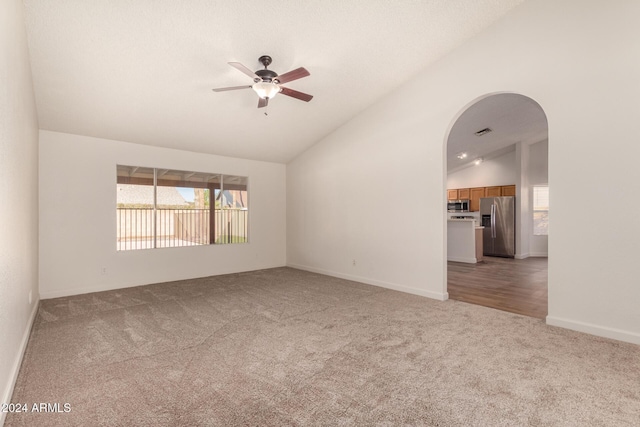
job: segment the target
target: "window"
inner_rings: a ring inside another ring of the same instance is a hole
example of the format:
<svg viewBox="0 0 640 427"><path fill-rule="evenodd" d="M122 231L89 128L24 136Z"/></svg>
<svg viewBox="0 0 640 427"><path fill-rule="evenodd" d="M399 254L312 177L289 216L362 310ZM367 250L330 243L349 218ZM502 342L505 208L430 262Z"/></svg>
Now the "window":
<svg viewBox="0 0 640 427"><path fill-rule="evenodd" d="M220 244L243 243L248 242L248 178L240 176L118 165L117 170L117 250L130 250Z"/></svg>
<svg viewBox="0 0 640 427"><path fill-rule="evenodd" d="M549 189L547 185L543 186L533 186L533 235L548 235L548 221L549 199Z"/></svg>

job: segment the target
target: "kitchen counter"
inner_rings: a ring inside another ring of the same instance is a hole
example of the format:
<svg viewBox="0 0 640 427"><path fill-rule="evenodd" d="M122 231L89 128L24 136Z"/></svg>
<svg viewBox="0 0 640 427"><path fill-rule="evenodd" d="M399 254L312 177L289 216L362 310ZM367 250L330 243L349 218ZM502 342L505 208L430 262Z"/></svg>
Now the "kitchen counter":
<svg viewBox="0 0 640 427"><path fill-rule="evenodd" d="M482 251L478 252L477 248L482 248L482 241L478 242L476 238L482 239L482 232L476 232L476 230L481 230L485 227L478 226L474 219L449 219L447 226L447 260L451 261L469 263L476 263L482 259Z"/></svg>

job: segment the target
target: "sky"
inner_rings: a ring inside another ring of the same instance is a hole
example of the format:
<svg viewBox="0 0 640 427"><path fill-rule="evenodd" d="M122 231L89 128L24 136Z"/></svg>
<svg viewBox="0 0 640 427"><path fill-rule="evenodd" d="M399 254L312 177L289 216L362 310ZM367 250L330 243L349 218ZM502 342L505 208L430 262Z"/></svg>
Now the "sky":
<svg viewBox="0 0 640 427"><path fill-rule="evenodd" d="M191 188L177 187L178 192L180 193L187 202L193 202L194 200L194 193L193 188Z"/></svg>

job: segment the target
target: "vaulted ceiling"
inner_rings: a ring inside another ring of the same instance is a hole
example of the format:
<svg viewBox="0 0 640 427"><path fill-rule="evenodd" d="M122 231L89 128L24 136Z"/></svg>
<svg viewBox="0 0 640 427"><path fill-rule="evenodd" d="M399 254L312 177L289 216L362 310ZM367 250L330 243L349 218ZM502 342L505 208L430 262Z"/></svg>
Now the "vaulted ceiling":
<svg viewBox="0 0 640 427"><path fill-rule="evenodd" d="M546 116L540 105L530 98L519 94L507 93L490 95L468 107L460 116L453 125L447 141L447 168L448 174L474 165L475 160L487 160L514 150L516 143L530 144L542 141L548 137L548 128ZM478 132L490 128L489 132ZM464 153L465 157L459 156Z"/></svg>
<svg viewBox="0 0 640 427"><path fill-rule="evenodd" d="M50 130L170 148L276 162L288 162L329 133L504 15L524 0L273 0L269 2L250 0L139 0L133 1L25 0L27 31L40 129ZM251 90L214 93L211 88L252 84L251 79L226 63L237 60L252 70L262 69L257 57L267 54L274 58L270 68L280 74L302 66L312 75L285 85L315 96L309 103L278 94L266 108L257 109L257 95Z"/></svg>

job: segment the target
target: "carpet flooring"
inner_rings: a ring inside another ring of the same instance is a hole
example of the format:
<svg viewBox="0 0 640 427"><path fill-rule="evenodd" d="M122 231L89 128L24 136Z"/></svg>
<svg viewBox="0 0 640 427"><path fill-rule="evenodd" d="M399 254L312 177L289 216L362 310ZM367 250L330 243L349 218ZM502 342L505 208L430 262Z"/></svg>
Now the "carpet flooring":
<svg viewBox="0 0 640 427"><path fill-rule="evenodd" d="M337 425L428 426L638 426L640 421L640 346L600 338L545 325L541 320L451 300L443 302L289 268L280 268L167 283L41 301L11 402L28 404L28 413L8 413L5 426L332 426ZM32 412L33 404L50 403L49 412Z"/></svg>

